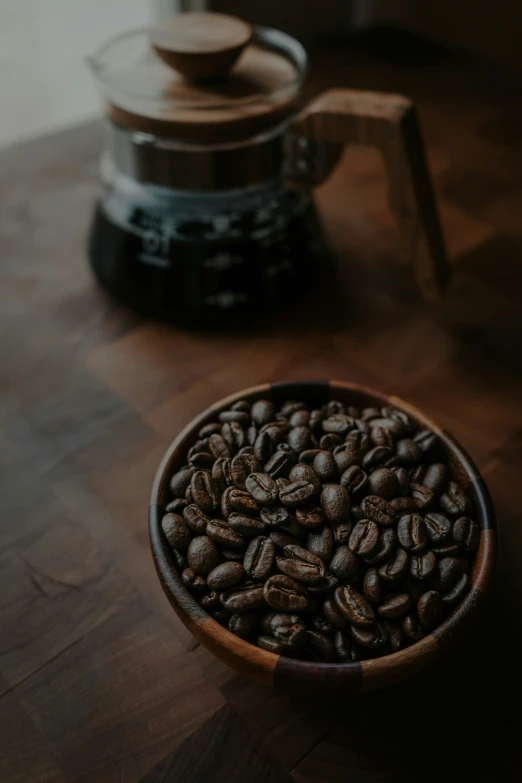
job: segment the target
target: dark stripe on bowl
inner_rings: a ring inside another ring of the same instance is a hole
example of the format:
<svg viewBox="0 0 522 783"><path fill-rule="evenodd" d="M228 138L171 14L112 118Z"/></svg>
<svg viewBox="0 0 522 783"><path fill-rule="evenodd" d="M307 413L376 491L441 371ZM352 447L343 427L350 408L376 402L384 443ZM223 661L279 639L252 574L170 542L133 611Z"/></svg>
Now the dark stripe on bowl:
<svg viewBox="0 0 522 783"><path fill-rule="evenodd" d="M321 380L308 382L279 382L270 384L271 394L271 398L276 405L280 405L289 400L296 400L304 402L312 408L320 407L329 401L329 386L328 381L322 381Z"/></svg>
<svg viewBox="0 0 522 783"><path fill-rule="evenodd" d="M342 664L314 663L301 661L284 656L280 656L276 666L274 678L274 686L286 689L298 689L304 687L308 690L322 691L326 687L333 687L348 692L356 692L360 690L362 683L362 672L360 663Z"/></svg>

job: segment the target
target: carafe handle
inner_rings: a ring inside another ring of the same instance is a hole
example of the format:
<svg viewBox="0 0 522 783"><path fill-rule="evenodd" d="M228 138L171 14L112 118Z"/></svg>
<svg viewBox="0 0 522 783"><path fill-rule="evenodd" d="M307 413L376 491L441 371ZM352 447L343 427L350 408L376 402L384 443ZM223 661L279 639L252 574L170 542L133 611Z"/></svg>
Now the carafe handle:
<svg viewBox="0 0 522 783"><path fill-rule="evenodd" d="M361 144L377 148L383 156L389 182L389 202L399 227L403 251L412 264L417 282L425 298L431 300L440 298L450 277L450 270L415 106L411 100L400 95L345 89L335 89L323 93L301 112L287 129L293 140L293 170L298 180L318 183L326 178L337 161L342 147L348 144ZM315 163L310 157L308 141L316 141L315 150L319 156Z"/></svg>

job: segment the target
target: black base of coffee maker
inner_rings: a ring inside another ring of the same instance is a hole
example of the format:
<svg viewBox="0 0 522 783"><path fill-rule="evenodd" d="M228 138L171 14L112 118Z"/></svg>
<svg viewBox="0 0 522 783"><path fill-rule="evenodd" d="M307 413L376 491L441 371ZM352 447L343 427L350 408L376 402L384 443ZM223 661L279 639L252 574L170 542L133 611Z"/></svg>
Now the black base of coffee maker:
<svg viewBox="0 0 522 783"><path fill-rule="evenodd" d="M312 205L285 226L284 230L264 238L243 237L233 240L206 242L199 239L169 240L167 255L147 251L140 234L120 227L109 220L101 203L96 206L89 242L89 259L96 276L103 286L118 299L144 315L190 327L225 328L267 314L280 301L295 297L309 282L313 263L309 250L318 225Z"/></svg>

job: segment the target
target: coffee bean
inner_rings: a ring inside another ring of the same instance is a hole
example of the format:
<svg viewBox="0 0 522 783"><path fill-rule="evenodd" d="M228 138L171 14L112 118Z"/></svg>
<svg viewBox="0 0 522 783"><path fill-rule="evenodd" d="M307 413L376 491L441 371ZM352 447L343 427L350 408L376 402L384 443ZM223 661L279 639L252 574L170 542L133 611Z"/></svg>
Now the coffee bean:
<svg viewBox="0 0 522 783"><path fill-rule="evenodd" d="M385 416L380 417L371 419L371 428L380 427L386 429L396 438L401 437L404 433L404 428L400 420Z"/></svg>
<svg viewBox="0 0 522 783"><path fill-rule="evenodd" d="M379 468L370 474L368 478L368 482L370 494L378 496L386 500L390 500L396 497L400 489L398 480L396 475L390 468Z"/></svg>
<svg viewBox="0 0 522 783"><path fill-rule="evenodd" d="M216 487L222 492L232 483L231 470L231 462L230 458L217 458L212 467L211 475Z"/></svg>
<svg viewBox="0 0 522 783"><path fill-rule="evenodd" d="M245 571L254 579L259 580L263 580L267 577L271 570L274 562L276 548L274 543L270 538L259 536L251 541L246 551L243 563Z"/></svg>
<svg viewBox="0 0 522 783"><path fill-rule="evenodd" d="M464 597L469 589L470 583L470 579L468 574L464 572L451 589L442 596L443 603L448 606L456 606Z"/></svg>
<svg viewBox="0 0 522 783"><path fill-rule="evenodd" d="M320 438L319 445L320 449L329 451L333 450L337 446L343 444L343 439L339 435L333 434L325 434Z"/></svg>
<svg viewBox="0 0 522 783"><path fill-rule="evenodd" d="M381 580L378 572L376 568L372 567L366 571L363 581L363 593L367 600L376 603L380 601L382 591Z"/></svg>
<svg viewBox="0 0 522 783"><path fill-rule="evenodd" d="M172 554L175 564L177 571L180 573L187 567L188 563L186 556L184 553L178 550L172 550Z"/></svg>
<svg viewBox="0 0 522 783"><path fill-rule="evenodd" d="M313 483L311 484L304 480L297 481L293 481L279 492L279 499L286 507L294 508L310 502L317 495L317 490Z"/></svg>
<svg viewBox="0 0 522 783"><path fill-rule="evenodd" d="M237 512L232 512L229 516L227 521L231 529L234 531L250 538L257 536L265 531L266 526L264 521L262 520L244 515Z"/></svg>
<svg viewBox="0 0 522 783"><path fill-rule="evenodd" d="M348 546L339 546L336 551L330 563L330 571L342 581L347 581L353 578L357 574L359 567L359 562L357 557Z"/></svg>
<svg viewBox="0 0 522 783"><path fill-rule="evenodd" d="M364 519L356 523L349 538L348 546L354 552L364 557L371 556L375 551L378 546L380 538L380 532L376 523L368 519Z"/></svg>
<svg viewBox="0 0 522 783"><path fill-rule="evenodd" d="M393 467L392 469L396 476L399 484L398 496L405 496L409 494L409 477L408 472L405 468L401 467Z"/></svg>
<svg viewBox="0 0 522 783"><path fill-rule="evenodd" d="M435 496L434 492L423 485L411 483L411 496L416 501L417 505L420 510L424 509L431 505L434 500Z"/></svg>
<svg viewBox="0 0 522 783"><path fill-rule="evenodd" d="M215 544L207 535L194 537L188 546L187 557L190 568L198 575L206 575L218 564L219 554Z"/></svg>
<svg viewBox="0 0 522 783"><path fill-rule="evenodd" d="M284 441L287 434L291 428L287 421L275 421L263 426L260 430L260 434L267 434L272 444L273 449L274 451L276 446Z"/></svg>
<svg viewBox="0 0 522 783"><path fill-rule="evenodd" d="M403 645L403 634L400 625L397 623L392 621L386 620L384 624L388 637L390 649L391 653L399 651Z"/></svg>
<svg viewBox="0 0 522 783"><path fill-rule="evenodd" d="M276 563L279 570L283 573L304 584L315 584L321 581L325 578L326 572L325 565L321 559L303 547L294 545L287 545L284 549L284 558L276 557Z"/></svg>
<svg viewBox="0 0 522 783"><path fill-rule="evenodd" d="M207 587L205 579L201 575L197 575L195 571L191 568L187 568L182 572L181 579L184 585L196 594L200 594L206 591Z"/></svg>
<svg viewBox="0 0 522 783"><path fill-rule="evenodd" d="M209 438L203 438L205 439L200 439L193 444L189 450L187 455L189 459L196 454L201 453L210 453Z"/></svg>
<svg viewBox="0 0 522 783"><path fill-rule="evenodd" d="M369 473L375 469L384 466L390 466L396 463L395 451L391 448L385 447L375 447L365 454L362 460L362 467Z"/></svg>
<svg viewBox="0 0 522 783"><path fill-rule="evenodd" d="M325 635L314 630L307 630L307 643L314 651L318 653L321 659L326 662L333 662L336 658L335 648L332 641Z"/></svg>
<svg viewBox="0 0 522 783"><path fill-rule="evenodd" d="M231 549L237 549L241 550L245 549L247 543L245 537L240 533L234 530L229 526L227 521L218 519L213 519L208 522L206 530L207 536L215 542Z"/></svg>
<svg viewBox="0 0 522 783"><path fill-rule="evenodd" d="M327 595L332 594L339 585L339 580L334 574L327 574L325 579L312 585L308 585L308 589L310 597L323 597Z"/></svg>
<svg viewBox="0 0 522 783"><path fill-rule="evenodd" d="M392 528L387 528L382 533L377 547L370 556L365 556L366 563L373 565L382 563L388 560L394 550L396 543L396 531Z"/></svg>
<svg viewBox="0 0 522 783"><path fill-rule="evenodd" d="M224 493L221 500L221 510L225 520L234 511L248 515L254 515L258 513L259 509L259 505L255 499L246 491L240 490L234 487L229 487Z"/></svg>
<svg viewBox="0 0 522 783"><path fill-rule="evenodd" d="M303 409L308 410L308 406L303 402L299 400L291 400L284 403L281 407L281 414L287 417L291 417L295 412Z"/></svg>
<svg viewBox="0 0 522 783"><path fill-rule="evenodd" d="M369 438L367 432L369 426L358 420L355 423L357 428L349 432L345 437L345 441L347 444L351 444L351 447L359 451L362 455L371 448Z"/></svg>
<svg viewBox="0 0 522 783"><path fill-rule="evenodd" d="M480 527L468 517L460 517L455 522L453 526L453 538L456 543L458 543L464 552L474 552L478 547L480 539Z"/></svg>
<svg viewBox="0 0 522 783"><path fill-rule="evenodd" d="M250 475L246 480L246 488L250 495L261 505L271 505L276 502L278 495L278 491L274 479L264 473L257 472Z"/></svg>
<svg viewBox="0 0 522 783"><path fill-rule="evenodd" d="M341 662L346 663L357 661L358 657L354 643L350 633L347 631L339 630L335 633L334 640L334 646L338 657Z"/></svg>
<svg viewBox="0 0 522 783"><path fill-rule="evenodd" d="M420 449L423 454L427 454L433 450L437 443L438 439L436 435L432 431L428 430L422 430L416 434L413 438L414 441Z"/></svg>
<svg viewBox="0 0 522 783"><path fill-rule="evenodd" d="M410 595L403 593L398 593L391 596L382 604L378 607L378 614L382 617L389 620L398 618L405 614L409 609L411 605L411 600Z"/></svg>
<svg viewBox="0 0 522 783"><path fill-rule="evenodd" d="M414 440L407 438L400 440L396 443L396 455L397 459L401 465L411 465L419 461L422 457L422 452L420 447Z"/></svg>
<svg viewBox="0 0 522 783"><path fill-rule="evenodd" d="M265 617L262 623L263 630L272 636L288 648L296 647L302 644L306 639L306 626L301 617L294 614L276 613L272 613Z"/></svg>
<svg viewBox="0 0 522 783"><path fill-rule="evenodd" d="M354 420L350 417L343 413L337 413L331 415L322 422L323 431L327 434L335 434L343 437L354 425Z"/></svg>
<svg viewBox="0 0 522 783"><path fill-rule="evenodd" d="M200 439L204 439L209 438L211 434L217 433L221 433L221 424L217 423L210 423L203 426L199 431L198 435Z"/></svg>
<svg viewBox="0 0 522 783"><path fill-rule="evenodd" d="M272 507L266 506L261 508L260 515L262 521L270 528L276 528L288 523L290 519L290 512L286 508L279 506L274 506Z"/></svg>
<svg viewBox="0 0 522 783"><path fill-rule="evenodd" d="M355 641L364 648L373 649L378 649L383 647L387 641L387 635L385 627L383 623L376 622L369 628L361 628L354 625L351 626L351 633Z"/></svg>
<svg viewBox="0 0 522 783"><path fill-rule="evenodd" d="M211 514L219 503L219 496L211 476L206 472L199 470L193 474L190 487L194 503L205 513Z"/></svg>
<svg viewBox="0 0 522 783"><path fill-rule="evenodd" d="M425 466L421 464L411 467L408 471L408 478L411 484L421 484L425 473Z"/></svg>
<svg viewBox="0 0 522 783"><path fill-rule="evenodd" d="M394 442L392 433L387 429L383 427L377 426L379 427L372 427L370 431L370 440L373 445L377 447L382 447L393 448Z"/></svg>
<svg viewBox="0 0 522 783"><path fill-rule="evenodd" d="M260 427L272 421L275 411L275 406L271 401L265 400L258 400L252 404L251 411L251 419Z"/></svg>
<svg viewBox="0 0 522 783"><path fill-rule="evenodd" d="M436 627L441 621L444 611L444 605L440 593L434 590L430 590L422 595L419 600L417 606L417 612L420 623L425 630L429 631Z"/></svg>
<svg viewBox="0 0 522 783"><path fill-rule="evenodd" d="M258 435L258 431L256 426L252 425L246 429L246 441L249 446L253 448Z"/></svg>
<svg viewBox="0 0 522 783"><path fill-rule="evenodd" d="M414 642L416 642L423 638L424 634L423 630L415 614L413 612L406 615L402 622L402 630L406 636Z"/></svg>
<svg viewBox="0 0 522 783"><path fill-rule="evenodd" d="M428 550L422 554L412 555L410 563L410 575L416 579L421 580L427 579L434 573L437 563L436 558L433 552Z"/></svg>
<svg viewBox="0 0 522 783"><path fill-rule="evenodd" d="M183 518L191 530L202 535L206 534L207 525L210 521L210 517L193 503L188 506L183 509Z"/></svg>
<svg viewBox="0 0 522 783"><path fill-rule="evenodd" d="M303 426L309 426L311 416L311 412L305 409L301 409L296 411L290 416L289 421L290 424L293 428Z"/></svg>
<svg viewBox="0 0 522 783"><path fill-rule="evenodd" d="M299 481L304 481L313 485L318 492L321 488L321 484L314 470L311 466L298 463L292 467L289 474L289 478L291 483Z"/></svg>
<svg viewBox="0 0 522 783"><path fill-rule="evenodd" d="M399 542L404 549L409 550L413 553L421 552L426 546L427 540L427 530L426 525L422 517L417 514L409 514L401 517L398 522L397 527L397 533Z"/></svg>
<svg viewBox="0 0 522 783"><path fill-rule="evenodd" d="M333 523L331 527L335 543L339 545L343 545L348 544L352 530L353 525L349 519L345 521L336 523Z"/></svg>
<svg viewBox="0 0 522 783"><path fill-rule="evenodd" d="M279 493L281 492L281 490L288 486L291 482L286 478L278 478L274 481L276 481L276 485Z"/></svg>
<svg viewBox="0 0 522 783"><path fill-rule="evenodd" d="M307 529L313 529L321 526L325 522L324 514L321 508L310 504L299 507L296 510L296 520L298 524Z"/></svg>
<svg viewBox="0 0 522 783"><path fill-rule="evenodd" d="M287 612L295 612L304 611L308 605L307 589L298 582L288 576L282 575L276 575L269 578L265 583L263 589L263 595L267 604L278 611Z"/></svg>
<svg viewBox="0 0 522 783"><path fill-rule="evenodd" d="M422 483L436 494L440 494L446 486L448 473L446 466L441 463L432 463L427 469Z"/></svg>
<svg viewBox="0 0 522 783"><path fill-rule="evenodd" d="M369 495L361 502L361 510L366 517L380 525L391 525L393 522L393 509L387 501L375 495Z"/></svg>
<svg viewBox="0 0 522 783"><path fill-rule="evenodd" d="M261 467L257 459L254 455L242 453L242 454L237 455L232 459L230 471L231 477L236 487L242 490L246 490L246 480L249 475L257 473Z"/></svg>
<svg viewBox="0 0 522 783"><path fill-rule="evenodd" d="M322 453L320 449L315 448L311 449L308 449L302 452L299 456L299 462L307 466L313 466L314 459L317 455Z"/></svg>
<svg viewBox="0 0 522 783"><path fill-rule="evenodd" d="M262 605L263 601L263 586L255 582L246 582L243 584L232 588L220 594L220 599L223 606L226 610L232 613L241 613L250 611Z"/></svg>
<svg viewBox="0 0 522 783"><path fill-rule="evenodd" d="M408 497L399 497L390 501L389 504L392 511L395 515L399 515L401 516L405 514L413 513L419 510L417 502L414 498Z"/></svg>
<svg viewBox="0 0 522 783"><path fill-rule="evenodd" d="M347 627L347 621L344 615L340 611L336 604L334 599L328 598L323 605L323 611L326 618L330 625L335 629L342 629Z"/></svg>
<svg viewBox="0 0 522 783"><path fill-rule="evenodd" d="M372 624L375 616L374 612L370 605L363 596L358 593L350 586L343 586L336 589L334 595L335 602L339 610L346 618L350 624L362 627L368 626Z"/></svg>
<svg viewBox="0 0 522 783"><path fill-rule="evenodd" d="M432 581L434 588L441 592L448 592L461 574L462 570L461 562L456 557L445 557L438 561L437 566L432 578Z"/></svg>
<svg viewBox="0 0 522 783"><path fill-rule="evenodd" d="M184 509L188 505L186 500L183 498L176 498L169 502L165 508L166 512L170 513L183 514Z"/></svg>
<svg viewBox="0 0 522 783"><path fill-rule="evenodd" d="M274 479L283 477L287 477L291 469L295 462L295 459L292 453L277 449L264 466L264 472Z"/></svg>
<svg viewBox="0 0 522 783"><path fill-rule="evenodd" d="M350 497L346 489L342 486L338 484L326 484L324 487L320 497L320 502L326 517L330 521L336 523L345 521L349 518L351 505Z"/></svg>
<svg viewBox="0 0 522 783"><path fill-rule="evenodd" d="M231 453L234 454L244 446L246 442L246 433L242 426L237 421L231 421L223 424L221 431L222 436L228 445Z"/></svg>
<svg viewBox="0 0 522 783"><path fill-rule="evenodd" d="M331 452L327 451L320 451L315 457L313 463L313 468L318 477L325 482L333 480L337 474L337 469L335 459Z"/></svg>
<svg viewBox="0 0 522 783"><path fill-rule="evenodd" d="M226 628L231 618L231 613L224 609L220 609L212 612L211 614L212 618Z"/></svg>
<svg viewBox="0 0 522 783"><path fill-rule="evenodd" d="M335 448L333 454L337 473L342 474L352 467L356 466L360 466L362 459L361 451L348 442Z"/></svg>
<svg viewBox="0 0 522 783"><path fill-rule="evenodd" d="M185 492L185 496L184 496L187 503L187 504L191 504L194 502L193 499L192 495L191 488L192 487L188 486Z"/></svg>
<svg viewBox="0 0 522 783"><path fill-rule="evenodd" d="M254 453L260 464L266 464L274 452L274 445L268 432L260 432L257 437L254 444Z"/></svg>
<svg viewBox="0 0 522 783"><path fill-rule="evenodd" d="M432 550L437 556L442 557L453 556L457 556L461 553L461 548L459 544L455 543L447 543L440 546L433 546Z"/></svg>
<svg viewBox="0 0 522 783"><path fill-rule="evenodd" d="M285 654L286 650L286 646L272 637L267 635L261 635L257 637L257 646L269 652L273 653L277 655L281 655Z"/></svg>
<svg viewBox="0 0 522 783"><path fill-rule="evenodd" d="M232 410L227 411L222 411L219 415L219 420L223 423L237 423L243 426L248 426L250 422L250 417L249 413L242 411Z"/></svg>
<svg viewBox="0 0 522 783"><path fill-rule="evenodd" d="M232 561L226 561L214 567L207 576L207 585L213 590L220 592L236 585L244 579L245 575L244 567L241 563Z"/></svg>
<svg viewBox="0 0 522 783"><path fill-rule="evenodd" d="M163 516L161 524L163 532L169 543L174 549L186 551L191 541L191 535L190 530L182 516L172 513L168 513Z"/></svg>
<svg viewBox="0 0 522 783"><path fill-rule="evenodd" d="M225 546L220 546L221 554L225 561L234 561L242 563L244 555L244 549L230 549Z"/></svg>
<svg viewBox="0 0 522 783"><path fill-rule="evenodd" d="M275 529L270 531L269 538L274 541L275 545L280 549L283 550L285 546L292 544L293 545L301 545L300 538L297 537L286 532L282 529Z"/></svg>
<svg viewBox="0 0 522 783"><path fill-rule="evenodd" d="M330 562L333 553L334 539L332 531L329 527L323 527L322 529L317 531L313 530L308 535L306 543L306 547L311 553L316 555L326 564Z"/></svg>
<svg viewBox="0 0 522 783"><path fill-rule="evenodd" d="M257 627L258 623L257 616L253 613L246 612L241 614L238 613L232 614L228 621L228 629L233 633L241 638L246 639L253 635Z"/></svg>
<svg viewBox="0 0 522 783"><path fill-rule="evenodd" d="M297 426L292 428L288 434L287 439L288 443L294 451L298 453L304 450L316 447L317 446L317 442L311 430L306 426Z"/></svg>
<svg viewBox="0 0 522 783"><path fill-rule="evenodd" d="M213 433L209 439L209 445L211 454L216 458L228 458L231 456L229 447L222 435L217 433Z"/></svg>
<svg viewBox="0 0 522 783"><path fill-rule="evenodd" d="M437 545L447 540L448 537L451 532L451 522L443 515L436 513L429 513L424 517L428 538L431 544Z"/></svg>
<svg viewBox="0 0 522 783"><path fill-rule="evenodd" d="M170 480L169 489L174 497L182 496L189 485L191 484L192 472L187 466L174 474Z"/></svg>
<svg viewBox="0 0 522 783"><path fill-rule="evenodd" d="M219 596L215 591L211 591L211 592L204 595L200 598L200 605L208 612L214 609L217 609L220 605Z"/></svg>
<svg viewBox="0 0 522 783"><path fill-rule="evenodd" d="M368 479L366 474L359 466L355 465L350 467L342 473L340 483L348 492L352 500L360 497L365 492L367 485Z"/></svg>
<svg viewBox="0 0 522 783"><path fill-rule="evenodd" d="M249 413L251 409L251 405L249 401L243 399L237 401L231 405L231 410L236 411L245 411Z"/></svg>
<svg viewBox="0 0 522 783"><path fill-rule="evenodd" d="M384 563L377 569L381 578L388 582L395 583L401 580L408 566L408 556L404 549L398 548L385 563Z"/></svg>

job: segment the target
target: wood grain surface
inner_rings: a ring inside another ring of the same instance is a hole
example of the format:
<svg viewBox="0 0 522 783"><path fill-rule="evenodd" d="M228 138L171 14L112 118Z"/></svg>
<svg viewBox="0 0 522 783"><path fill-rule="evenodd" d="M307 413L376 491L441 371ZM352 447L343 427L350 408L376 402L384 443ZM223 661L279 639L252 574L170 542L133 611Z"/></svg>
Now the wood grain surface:
<svg viewBox="0 0 522 783"><path fill-rule="evenodd" d="M386 202L384 175L377 154L353 147L317 196L324 225L337 259L337 284L329 281L267 323L237 334L188 333L141 319L109 299L95 285L85 262L85 237L98 184L97 167L103 137L100 125L90 124L0 154L1 327L0 708L0 780L4 783L133 783L294 779L300 783L366 783L455 780L504 781L519 779L522 757L519 735L522 585L520 474L522 467L522 159L521 144L522 90L518 76L453 57L422 68L392 67L359 51L332 43L313 51L310 95L332 86L388 90L411 95L418 103L455 278L444 302L431 309L421 302L410 271L398 261L398 238ZM148 543L146 516L153 475L169 442L198 411L240 387L284 379L297 380L313 377L357 381L409 400L450 430L472 455L492 491L499 525L500 555L493 585L481 618L452 656L408 682L384 691L346 697L283 695L238 676L197 644L171 610L155 574Z"/></svg>

